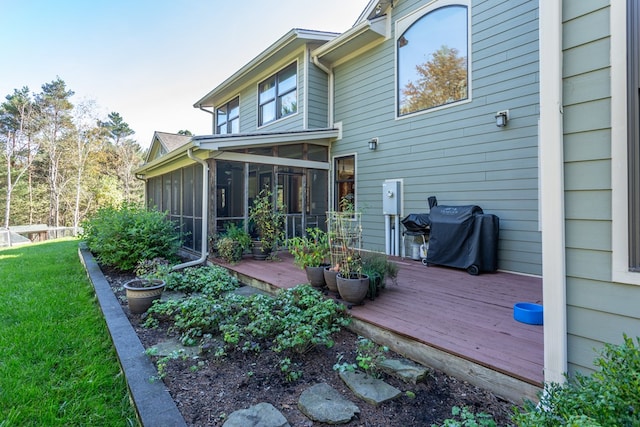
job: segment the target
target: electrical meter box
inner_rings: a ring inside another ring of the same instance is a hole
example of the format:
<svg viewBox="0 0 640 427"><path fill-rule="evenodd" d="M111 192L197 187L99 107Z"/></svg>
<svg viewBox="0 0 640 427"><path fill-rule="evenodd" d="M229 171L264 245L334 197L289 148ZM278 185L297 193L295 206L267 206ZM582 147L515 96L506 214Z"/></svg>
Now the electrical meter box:
<svg viewBox="0 0 640 427"><path fill-rule="evenodd" d="M400 188L401 181L385 181L382 186L383 194L383 203L382 203L384 215L399 215L401 211Z"/></svg>

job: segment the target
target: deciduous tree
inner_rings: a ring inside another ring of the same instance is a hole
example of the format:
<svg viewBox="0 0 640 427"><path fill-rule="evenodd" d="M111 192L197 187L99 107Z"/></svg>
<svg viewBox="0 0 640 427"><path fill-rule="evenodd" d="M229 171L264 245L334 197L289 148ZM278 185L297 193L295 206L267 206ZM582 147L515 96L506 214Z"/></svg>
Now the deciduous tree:
<svg viewBox="0 0 640 427"><path fill-rule="evenodd" d="M443 46L433 53L430 60L422 64L415 65L418 76L417 80L408 82L402 90L403 99L401 113L405 114L430 108L467 98L467 62L466 57L460 57L457 49Z"/></svg>

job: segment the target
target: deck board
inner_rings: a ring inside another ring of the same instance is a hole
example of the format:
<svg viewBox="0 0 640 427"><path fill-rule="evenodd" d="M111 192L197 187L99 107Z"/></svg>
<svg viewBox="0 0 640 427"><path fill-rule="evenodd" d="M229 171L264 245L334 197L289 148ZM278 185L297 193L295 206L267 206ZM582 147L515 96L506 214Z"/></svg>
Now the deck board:
<svg viewBox="0 0 640 427"><path fill-rule="evenodd" d="M352 307L350 311L355 318L386 330L536 386L541 386L543 379L543 326L524 324L513 320L513 304L521 301L542 303L542 282L540 278L503 272L489 273L472 276L463 270L436 266L425 267L420 262L406 259L392 258L400 266L396 283L388 283L386 288L374 301L366 300L364 305ZM280 253L280 261L257 261L247 258L235 265L230 266L214 260L240 274L272 285L278 288L289 288L306 281L305 272L294 265L291 256L286 253Z"/></svg>

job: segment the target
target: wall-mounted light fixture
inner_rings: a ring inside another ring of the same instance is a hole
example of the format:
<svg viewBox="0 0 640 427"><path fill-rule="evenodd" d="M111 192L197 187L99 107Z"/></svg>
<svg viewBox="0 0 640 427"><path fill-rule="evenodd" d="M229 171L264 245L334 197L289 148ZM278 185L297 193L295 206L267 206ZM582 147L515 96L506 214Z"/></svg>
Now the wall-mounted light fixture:
<svg viewBox="0 0 640 427"><path fill-rule="evenodd" d="M378 142L378 138L376 137L373 138L368 141L368 146L369 150L376 150L377 148Z"/></svg>
<svg viewBox="0 0 640 427"><path fill-rule="evenodd" d="M501 111L498 111L495 116L496 122L496 126L499 127L504 127L507 125L509 118L509 110L505 110Z"/></svg>

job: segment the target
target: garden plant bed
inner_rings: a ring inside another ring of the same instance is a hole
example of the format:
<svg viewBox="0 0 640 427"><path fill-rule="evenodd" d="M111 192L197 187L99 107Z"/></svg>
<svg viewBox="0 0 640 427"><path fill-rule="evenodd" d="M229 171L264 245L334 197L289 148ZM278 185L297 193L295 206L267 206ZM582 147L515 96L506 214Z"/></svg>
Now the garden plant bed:
<svg viewBox="0 0 640 427"><path fill-rule="evenodd" d="M188 425L195 426L221 426L231 413L264 402L270 403L284 415L291 426L305 426L324 425L310 421L298 408L298 399L303 391L318 383L327 383L359 407L361 413L346 426L429 426L434 423L439 424L451 417L452 406L467 407L474 413L483 412L493 415L498 425L508 425L513 405L482 389L478 388L437 371L432 370L423 382L413 385L382 374L381 379L406 393L398 399L375 406L362 401L351 392L333 368L341 355L340 363L356 363L357 336L348 330L343 330L335 336L335 345L331 348L318 347L295 361L301 363L295 369L302 372L302 378L290 382L286 381L279 367L280 355L267 351L259 354L234 352L219 360L212 355L204 355L197 358L180 358L168 360L164 369L164 382ZM125 282L132 279L133 275L102 267L103 272L145 348L154 347L157 343L170 338L178 338L163 324L155 330L143 327L144 316L129 313L123 287ZM402 358L391 351L384 355L389 358Z"/></svg>

